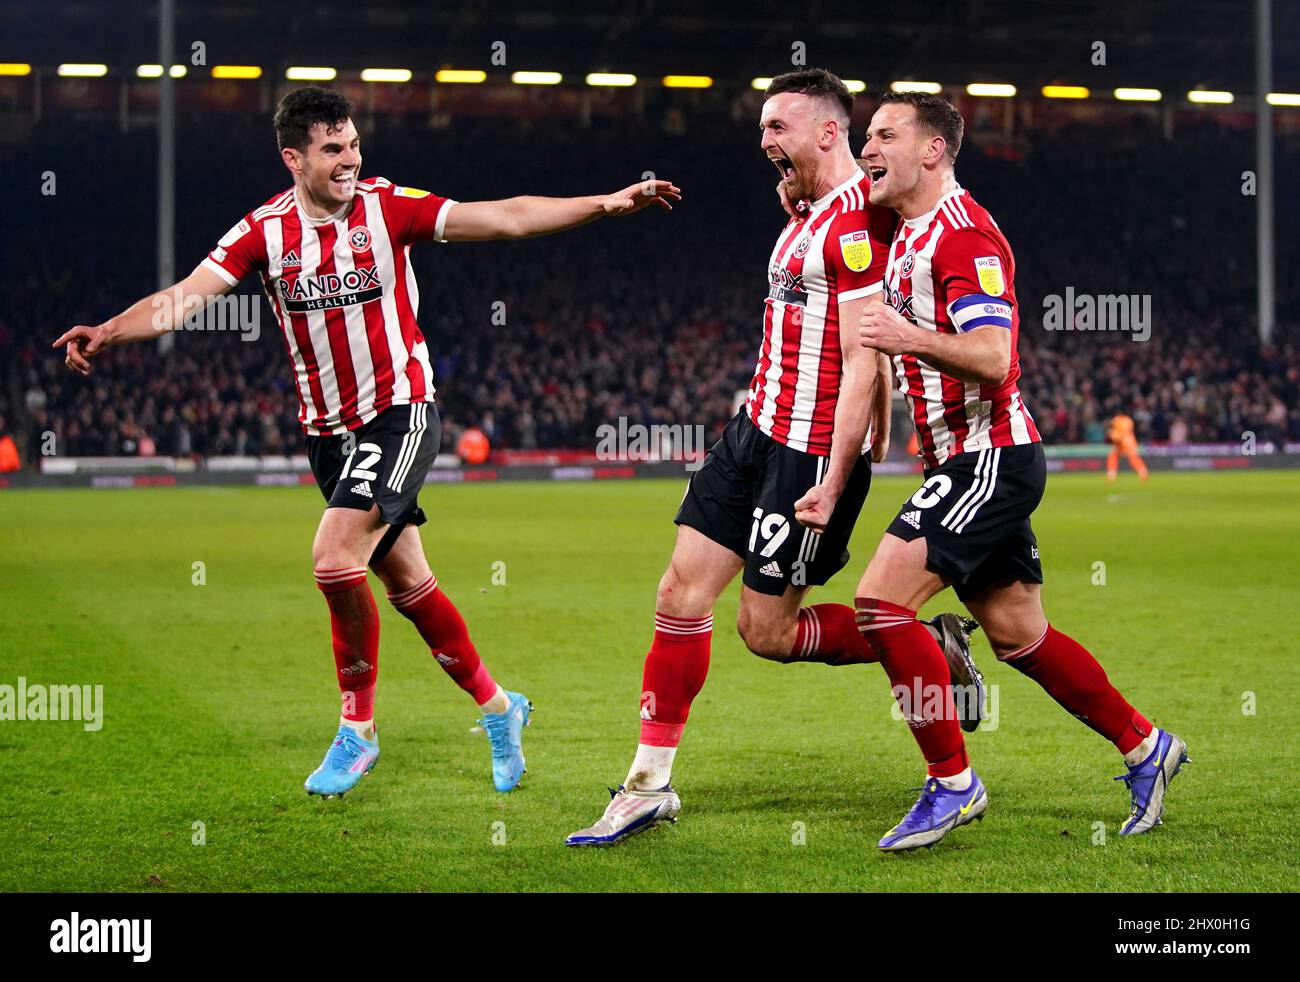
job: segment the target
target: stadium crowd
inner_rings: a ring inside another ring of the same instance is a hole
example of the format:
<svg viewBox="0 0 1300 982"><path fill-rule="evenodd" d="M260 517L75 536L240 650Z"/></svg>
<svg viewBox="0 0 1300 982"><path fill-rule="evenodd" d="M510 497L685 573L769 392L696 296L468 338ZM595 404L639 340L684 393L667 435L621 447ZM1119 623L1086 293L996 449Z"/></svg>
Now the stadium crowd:
<svg viewBox="0 0 1300 982"><path fill-rule="evenodd" d="M495 448L594 448L597 426L626 416L631 423L704 424L711 436L720 431L751 374L759 343L767 254L783 220L774 192L776 173L761 157L753 119L669 117L580 127L573 122L459 121L438 131L388 118L363 123L364 174L381 174L463 199L526 193L571 194L613 190L651 170L686 189L675 214L605 222L557 237L521 242L422 247L413 254L421 291L421 324L430 346L448 447L463 426L481 427ZM1263 440L1300 440L1300 343L1294 318L1300 282L1280 277L1278 343L1264 351L1256 340L1253 254L1254 198L1240 191L1250 143L1211 123L1182 125L1172 138L1137 118L1118 125L1065 126L1021 142L973 131L958 163L958 177L997 218L1017 254L1024 397L1048 443L1099 442L1110 414L1128 412L1145 441L1239 441L1246 430ZM68 373L48 342L73 323L97 323L145 293L153 283L153 134L90 124L37 126L30 145L5 151L20 174L38 174L58 160L58 193L43 199L25 240L0 244L8 303L0 312L0 426L34 462L52 432L58 453L76 455L293 453L301 451L296 399L279 330L262 300L260 337L184 332L167 351L153 342L110 351L87 380ZM287 185L265 120L196 118L181 121L176 272L182 276L236 219ZM1042 322L1045 299L1074 294L1150 295L1150 340L1122 332L1048 331ZM245 146L247 160L213 187L220 147ZM1300 173L1300 155L1284 148L1278 161L1279 187ZM1297 235L1279 234L1278 269L1295 268ZM1300 200L1279 199L1279 229L1295 229ZM110 212L99 201L104 186L115 188Z"/></svg>

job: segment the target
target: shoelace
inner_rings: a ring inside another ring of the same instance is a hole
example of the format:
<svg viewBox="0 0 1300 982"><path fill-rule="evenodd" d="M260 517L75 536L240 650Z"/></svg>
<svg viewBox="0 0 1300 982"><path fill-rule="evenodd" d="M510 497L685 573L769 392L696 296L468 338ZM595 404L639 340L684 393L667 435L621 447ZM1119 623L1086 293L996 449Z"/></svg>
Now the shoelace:
<svg viewBox="0 0 1300 982"><path fill-rule="evenodd" d="M1134 787L1135 780L1143 779L1150 780L1154 785L1155 775L1148 777L1142 774L1135 774L1130 772L1113 778L1113 780L1124 782L1130 793L1131 797L1131 803L1130 818L1136 816L1141 813L1142 807L1137 797L1138 791Z"/></svg>
<svg viewBox="0 0 1300 982"><path fill-rule="evenodd" d="M935 806L935 792L931 790L930 783L917 788L908 789L912 792L919 791L924 792L912 807L904 821L905 822L914 816L919 816L925 811L933 811Z"/></svg>
<svg viewBox="0 0 1300 982"><path fill-rule="evenodd" d="M340 733L336 737L326 757L326 764L346 769L350 767L364 752L355 736L350 733Z"/></svg>
<svg viewBox="0 0 1300 982"><path fill-rule="evenodd" d="M509 754L509 721L508 717L496 725L490 724L486 718L480 718L477 722L483 727L489 738L493 758L503 758Z"/></svg>

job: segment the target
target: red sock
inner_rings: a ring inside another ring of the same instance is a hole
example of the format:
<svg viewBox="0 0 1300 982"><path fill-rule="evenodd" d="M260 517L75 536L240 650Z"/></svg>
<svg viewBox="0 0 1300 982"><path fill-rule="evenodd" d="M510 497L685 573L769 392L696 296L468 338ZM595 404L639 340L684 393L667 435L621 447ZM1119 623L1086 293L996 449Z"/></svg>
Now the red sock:
<svg viewBox="0 0 1300 982"><path fill-rule="evenodd" d="M377 673L379 630L378 613L374 598L366 579L366 567L315 570L317 585L324 595L330 610L334 657L339 686L342 696L342 717L348 720L367 721L372 719Z"/></svg>
<svg viewBox="0 0 1300 982"><path fill-rule="evenodd" d="M482 662L469 637L465 622L452 602L439 588L435 576L431 573L427 580L417 586L397 594L388 594L388 598L394 607L414 624L440 666L480 706L489 701L497 692L497 684Z"/></svg>
<svg viewBox="0 0 1300 982"><path fill-rule="evenodd" d="M641 743L645 745L675 747L679 744L692 701L702 688L708 673L713 619L711 615L698 619L680 618L656 613L654 638L644 664L641 703Z"/></svg>
<svg viewBox="0 0 1300 982"><path fill-rule="evenodd" d="M1152 725L1126 701L1110 682L1103 668L1087 650L1072 638L1057 631L1049 625L1039 640L1001 658L1039 684L1064 708L1115 745L1121 753L1128 754L1151 732Z"/></svg>
<svg viewBox="0 0 1300 982"><path fill-rule="evenodd" d="M916 618L916 612L900 605L870 598L856 598L857 624L868 645L876 654L889 676L894 694L928 765L930 777L950 777L963 771L969 763L952 696L947 661L933 636Z"/></svg>
<svg viewBox="0 0 1300 982"><path fill-rule="evenodd" d="M847 605L827 603L803 607L798 610L798 623L795 644L787 662L818 662L836 666L879 662L879 657L857 627L855 611Z"/></svg>

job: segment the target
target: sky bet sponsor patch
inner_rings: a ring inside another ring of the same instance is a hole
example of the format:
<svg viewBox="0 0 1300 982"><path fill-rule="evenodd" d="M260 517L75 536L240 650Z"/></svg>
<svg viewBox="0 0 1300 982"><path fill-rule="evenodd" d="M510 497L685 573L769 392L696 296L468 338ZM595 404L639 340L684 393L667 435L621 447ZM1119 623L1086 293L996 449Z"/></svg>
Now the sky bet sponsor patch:
<svg viewBox="0 0 1300 982"><path fill-rule="evenodd" d="M393 192L394 195L412 198L422 198L428 196L430 192L423 190L409 187L395 186Z"/></svg>
<svg viewBox="0 0 1300 982"><path fill-rule="evenodd" d="M1002 295L1005 288L1000 258L996 256L988 256L974 258L978 280L985 293L994 296Z"/></svg>
<svg viewBox="0 0 1300 982"><path fill-rule="evenodd" d="M864 271L871 265L872 251L869 234L865 229L841 235L839 240L842 256L847 266L851 271L858 272Z"/></svg>

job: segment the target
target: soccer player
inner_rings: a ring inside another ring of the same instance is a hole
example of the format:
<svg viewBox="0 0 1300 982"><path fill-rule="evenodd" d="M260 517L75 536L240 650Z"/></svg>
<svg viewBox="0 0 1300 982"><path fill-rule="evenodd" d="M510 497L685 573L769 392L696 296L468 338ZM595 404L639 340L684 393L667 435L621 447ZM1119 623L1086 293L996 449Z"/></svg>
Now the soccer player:
<svg viewBox="0 0 1300 982"><path fill-rule="evenodd" d="M929 769L923 791L909 814L879 841L881 850L896 851L934 844L954 828L981 817L988 805L988 792L972 768L948 695L946 662L934 639L915 619L918 608L950 585L986 633L997 657L1035 681L1075 717L1113 743L1126 762L1132 810L1120 834L1142 834L1160 822L1168 784L1188 758L1182 739L1154 726L1117 691L1096 659L1080 644L1048 623L1042 607L1040 551L1029 520L1045 491L1046 467L1038 431L1019 393L1018 328L1014 256L995 220L957 182L954 171L964 125L955 107L937 95L888 93L871 121L863 154L871 176L870 201L896 210L902 219L890 248L885 279L886 303L867 306L860 320L861 344L893 358L894 372L911 408L926 468L924 483L898 511L860 580L856 602L858 624L873 654L883 664Z"/></svg>
<svg viewBox="0 0 1300 982"><path fill-rule="evenodd" d="M608 215L632 214L653 204L670 211L680 192L670 181L644 181L612 194L560 199L526 196L493 201L459 202L378 177L362 180L360 143L348 99L333 90L308 86L285 96L273 122L281 156L294 184L237 222L193 272L173 287L141 300L99 326L76 326L56 340L72 370L87 376L90 359L112 345L144 340L180 325L187 314L227 292L249 273L258 272L284 336L295 379L311 468L327 503L312 548L315 577L329 611L343 719L321 765L305 782L308 793L340 797L374 766L380 752L374 718L379 636L378 611L367 580L367 566L379 576L394 607L412 622L441 667L480 707L491 748L494 785L502 793L515 787L525 769L521 736L532 706L523 694L505 690L494 680L471 642L463 619L429 568L417 528L427 520L416 499L441 443L427 344L417 324L418 292L408 253L414 243L522 238L562 231Z"/></svg>
<svg viewBox="0 0 1300 982"><path fill-rule="evenodd" d="M569 846L610 845L677 816L681 800L670 785L673 763L692 701L704 684L709 665L713 605L723 589L743 570L737 630L752 652L772 660L837 663L871 660L869 647L855 627L854 611L842 603L800 607L810 586L823 584L848 562L847 544L870 484L870 455L882 460L888 442L888 365L858 342L857 323L864 309L878 302L887 246L896 221L891 211L868 203L869 179L854 158L847 138L854 97L834 74L816 68L778 76L768 87L761 117L761 149L780 171L784 202L807 202L779 234L767 270L763 339L748 399L692 478L675 520L678 528L674 553L658 587L653 639L643 671L640 744L626 778L595 825L567 836ZM953 681L969 687L973 670L960 619L948 614L933 629L954 656ZM820 530L800 529L797 514Z"/></svg>
<svg viewBox="0 0 1300 982"><path fill-rule="evenodd" d="M1136 436L1134 420L1126 414L1118 413L1108 422L1107 437L1112 446L1107 459L1107 480L1114 482L1117 478L1120 454L1122 453L1142 481L1148 480L1149 472L1139 452Z"/></svg>

